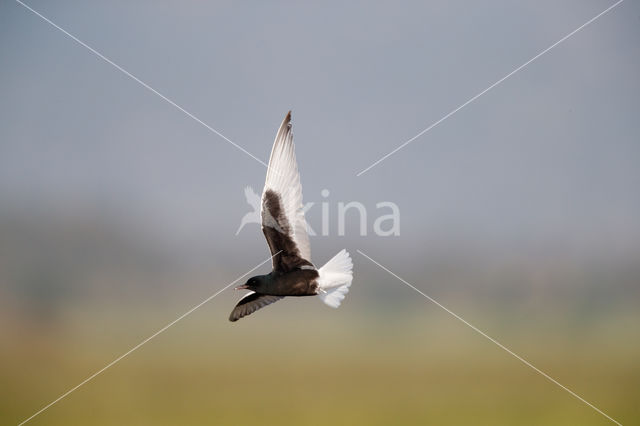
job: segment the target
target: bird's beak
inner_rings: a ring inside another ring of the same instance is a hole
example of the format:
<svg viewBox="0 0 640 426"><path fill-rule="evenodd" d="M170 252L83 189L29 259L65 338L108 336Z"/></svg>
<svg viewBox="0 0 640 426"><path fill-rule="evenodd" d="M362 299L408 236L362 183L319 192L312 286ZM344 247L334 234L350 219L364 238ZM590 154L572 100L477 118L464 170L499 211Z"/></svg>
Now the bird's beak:
<svg viewBox="0 0 640 426"><path fill-rule="evenodd" d="M235 290L249 289L250 288L246 285L242 285L235 287Z"/></svg>

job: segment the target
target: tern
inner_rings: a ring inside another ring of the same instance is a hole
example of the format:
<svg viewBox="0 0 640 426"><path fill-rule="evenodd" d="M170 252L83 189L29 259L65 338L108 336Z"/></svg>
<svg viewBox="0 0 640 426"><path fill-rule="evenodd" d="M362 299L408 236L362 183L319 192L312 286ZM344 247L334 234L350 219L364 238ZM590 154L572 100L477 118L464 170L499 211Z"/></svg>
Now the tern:
<svg viewBox="0 0 640 426"><path fill-rule="evenodd" d="M317 296L328 306L338 308L348 292L353 278L353 264L348 252L343 249L318 270L311 261L309 237L303 209L301 184L295 155L291 119L291 111L289 111L278 130L271 153L264 187L261 198L260 213L263 233L267 241L272 257L272 271L268 274L251 277L245 284L235 288L251 290L248 294L241 298L230 314L229 320L233 322L279 300L289 296Z"/></svg>

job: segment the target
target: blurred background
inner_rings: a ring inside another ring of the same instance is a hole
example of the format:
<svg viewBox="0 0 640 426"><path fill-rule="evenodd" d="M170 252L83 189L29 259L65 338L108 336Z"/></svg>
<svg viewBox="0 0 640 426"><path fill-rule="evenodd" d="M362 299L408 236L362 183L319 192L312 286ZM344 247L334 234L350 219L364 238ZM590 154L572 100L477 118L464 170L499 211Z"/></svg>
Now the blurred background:
<svg viewBox="0 0 640 426"><path fill-rule="evenodd" d="M355 252L362 250L625 425L639 422L640 372L640 142L640 4L626 1L361 177L357 173L611 5L613 1L365 2L309 4L169 1L98 2L30 0L29 5L266 162L275 133L287 110L292 109L305 200L315 202L306 217L319 234L322 201L329 206L329 235L311 238L313 261L320 266L344 246L354 257L356 279L342 307L334 312L315 299L285 300L232 325L226 318L240 294L228 290L37 417L29 424L383 424L606 424L610 422ZM17 424L269 256L259 225L249 224L236 236L242 216L251 210L243 198L245 185L261 191L266 168L84 48L16 2L3 1L0 12L0 424ZM396 202L400 211L400 236L380 237L372 232L380 201ZM337 202L357 201L368 207L367 236L361 236L357 214L347 215L346 235L338 236Z"/></svg>

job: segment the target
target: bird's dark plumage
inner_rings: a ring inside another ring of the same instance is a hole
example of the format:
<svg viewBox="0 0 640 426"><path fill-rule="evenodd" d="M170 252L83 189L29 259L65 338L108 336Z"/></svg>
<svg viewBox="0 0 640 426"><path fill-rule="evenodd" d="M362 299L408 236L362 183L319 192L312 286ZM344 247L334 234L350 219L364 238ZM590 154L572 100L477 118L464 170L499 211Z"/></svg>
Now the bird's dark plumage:
<svg viewBox="0 0 640 426"><path fill-rule="evenodd" d="M274 191L270 189L265 191L263 199L263 208L262 212L263 220L265 224L265 216L273 218L278 227L269 227L263 226L262 229L270 249L271 253L274 257L272 262L274 271L281 272L288 272L304 266L313 267L311 262L301 257L298 247L292 237L291 227L284 213L279 195Z"/></svg>
<svg viewBox="0 0 640 426"><path fill-rule="evenodd" d="M263 307L276 302L285 296L279 296L267 295L251 292L239 301L231 313L229 319L230 321L234 322L243 317L250 314Z"/></svg>

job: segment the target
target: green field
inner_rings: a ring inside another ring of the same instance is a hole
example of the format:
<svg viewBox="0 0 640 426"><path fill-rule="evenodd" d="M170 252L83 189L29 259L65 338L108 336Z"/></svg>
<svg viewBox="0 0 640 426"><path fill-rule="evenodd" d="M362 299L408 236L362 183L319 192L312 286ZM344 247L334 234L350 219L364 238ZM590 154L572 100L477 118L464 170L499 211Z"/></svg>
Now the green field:
<svg viewBox="0 0 640 426"><path fill-rule="evenodd" d="M411 304L411 310L369 315L365 308L329 310L314 301L285 302L232 325L226 321L229 297L211 302L29 422L34 425L62 425L77 424L110 425L240 424L281 425L363 424L372 425L407 424L539 425L543 424L604 425L613 423L432 304ZM89 310L71 310L48 325L18 319L5 313L0 324L3 345L0 354L0 424L17 424L185 311L178 308L136 310L115 306ZM486 314L465 305L457 312L623 424L639 424L640 354L637 326L640 314L629 309L591 319L586 326L577 316L547 315L517 320L510 314Z"/></svg>

